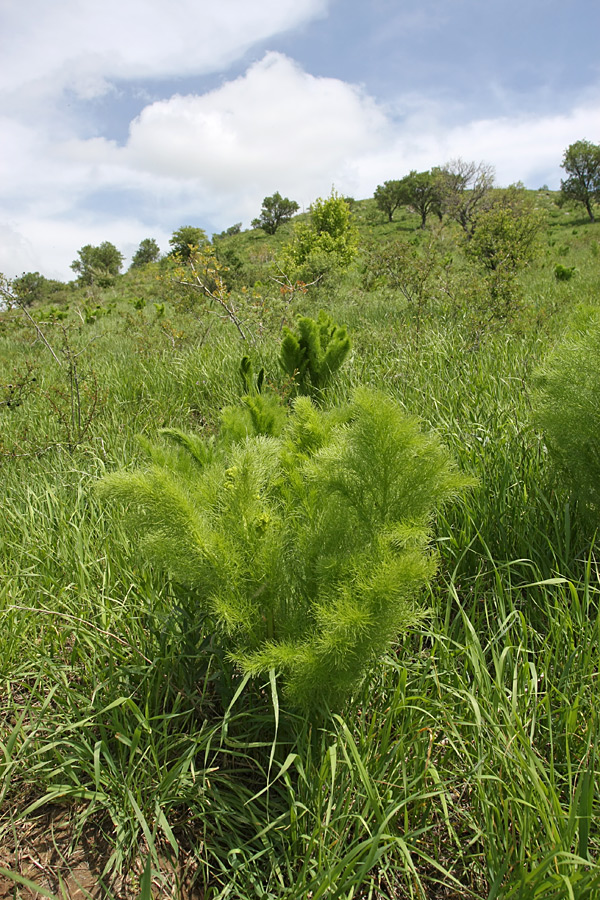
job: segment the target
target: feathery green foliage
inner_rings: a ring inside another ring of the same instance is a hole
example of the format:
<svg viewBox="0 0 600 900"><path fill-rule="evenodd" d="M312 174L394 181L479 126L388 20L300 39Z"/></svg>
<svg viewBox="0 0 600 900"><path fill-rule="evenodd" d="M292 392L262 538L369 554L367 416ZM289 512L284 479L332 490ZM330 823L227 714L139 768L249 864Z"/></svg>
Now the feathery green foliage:
<svg viewBox="0 0 600 900"><path fill-rule="evenodd" d="M299 393L319 396L328 385L333 375L340 369L351 349L351 343L345 327L337 325L328 314L321 310L316 320L309 317L300 317L297 322L297 333L286 327L280 350L279 362L284 372L292 378Z"/></svg>
<svg viewBox="0 0 600 900"><path fill-rule="evenodd" d="M299 400L280 439L258 435L202 455L185 437L175 435L179 452L161 455L149 471L115 473L99 483L101 495L127 503L131 530L140 537L142 554L168 571L175 580L190 586L223 640L230 659L245 675L258 676L274 669L282 673L287 696L293 704L314 713L340 706L397 635L417 623L423 615L415 596L435 571L435 558L427 549L432 509L466 485L436 437L425 434L386 397L362 389L343 412L343 422L331 422L331 415L316 410L307 399ZM312 446L303 435L310 420L315 424ZM193 466L179 455L182 449L191 452Z"/></svg>
<svg viewBox="0 0 600 900"><path fill-rule="evenodd" d="M600 356L598 349L600 338L600 315L597 309L588 309L581 312L573 330L551 353L540 371L534 409L534 419L545 435L551 454L563 476L581 504L591 512L597 525L600 512Z"/></svg>
<svg viewBox="0 0 600 900"><path fill-rule="evenodd" d="M576 267L572 266L565 266L557 262L554 269L554 276L557 281L570 281L574 275L576 271Z"/></svg>
<svg viewBox="0 0 600 900"><path fill-rule="evenodd" d="M267 392L263 393L253 393L243 396L239 404L226 407L222 410L222 440L227 443L241 442L247 437L262 435L278 437L283 430L286 420L286 411L278 395Z"/></svg>
<svg viewBox="0 0 600 900"><path fill-rule="evenodd" d="M264 381L265 371L262 366L255 378L254 368L251 359L247 356L243 356L240 363L240 374L243 386L247 394L256 392L261 393Z"/></svg>

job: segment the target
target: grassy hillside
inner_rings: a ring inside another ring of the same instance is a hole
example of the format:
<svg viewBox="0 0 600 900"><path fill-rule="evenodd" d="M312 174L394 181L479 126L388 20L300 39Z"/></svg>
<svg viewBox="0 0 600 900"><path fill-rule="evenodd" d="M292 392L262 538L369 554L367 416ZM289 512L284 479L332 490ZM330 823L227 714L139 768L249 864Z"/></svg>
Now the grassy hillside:
<svg viewBox="0 0 600 900"><path fill-rule="evenodd" d="M590 898L600 896L597 679L600 630L595 535L555 470L531 416L535 373L582 305L596 307L600 296L600 227L555 204L555 195L541 190L530 196L546 216L536 257L521 273L510 304L495 303L482 269L467 256L458 226L433 222L422 232L418 216L401 210L389 224L369 199L353 204L361 244L355 264L304 290L273 267L278 250L292 235L292 221L271 237L255 229L215 241L232 304L244 327L245 341L218 304L175 285L164 264L131 271L106 288L66 286L46 303L0 312L0 456L3 521L0 536L0 897L355 898ZM394 646L342 711L315 725L284 704L275 677L258 679L230 702L219 691L213 634L192 611L194 598L144 558L124 523L98 498L93 486L107 472L146 464L138 434L154 439L159 429L171 426L209 437L218 431L221 408L241 401L240 359L245 354L286 403L291 384L277 363L283 326L323 308L349 329L352 353L322 400L332 410L362 384L382 390L439 435L463 472L478 482L462 499L439 510L433 525L439 570L422 599L429 616ZM415 263L394 280L384 277L385 248L397 239L409 242Z"/></svg>

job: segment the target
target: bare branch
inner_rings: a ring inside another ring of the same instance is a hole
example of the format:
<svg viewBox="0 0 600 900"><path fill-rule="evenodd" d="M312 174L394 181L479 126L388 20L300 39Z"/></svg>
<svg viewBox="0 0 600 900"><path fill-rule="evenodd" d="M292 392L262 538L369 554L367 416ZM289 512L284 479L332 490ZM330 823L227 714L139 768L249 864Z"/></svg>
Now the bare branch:
<svg viewBox="0 0 600 900"><path fill-rule="evenodd" d="M4 298L8 301L10 305L16 305L22 312L34 328L39 338L48 349L59 366L62 366L62 363L36 321L30 314L25 305L15 294L6 287L0 285L0 292Z"/></svg>

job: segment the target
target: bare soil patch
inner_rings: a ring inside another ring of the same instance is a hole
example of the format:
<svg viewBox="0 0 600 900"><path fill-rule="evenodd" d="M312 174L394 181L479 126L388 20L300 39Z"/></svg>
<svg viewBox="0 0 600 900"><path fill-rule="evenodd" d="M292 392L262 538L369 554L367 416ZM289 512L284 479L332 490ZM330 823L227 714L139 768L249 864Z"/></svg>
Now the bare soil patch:
<svg viewBox="0 0 600 900"><path fill-rule="evenodd" d="M4 826L0 847L0 868L11 874L0 873L0 900L37 900L53 895L62 900L138 900L147 848L140 848L139 856L125 875L109 876L103 874L113 849L97 823L88 822L77 835L75 811L52 805L27 820L15 820ZM159 853L159 866L152 869L152 897L156 900L202 900L205 892L195 885L197 866L191 855L174 862ZM17 879L26 879L30 886Z"/></svg>

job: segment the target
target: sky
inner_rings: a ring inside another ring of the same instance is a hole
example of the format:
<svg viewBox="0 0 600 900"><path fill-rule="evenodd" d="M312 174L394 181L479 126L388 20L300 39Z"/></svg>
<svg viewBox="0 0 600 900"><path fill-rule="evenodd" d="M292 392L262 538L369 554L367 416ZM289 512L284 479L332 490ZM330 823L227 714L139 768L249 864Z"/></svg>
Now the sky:
<svg viewBox="0 0 600 900"><path fill-rule="evenodd" d="M112 241L129 261L142 239L154 238L165 252L172 232L183 225L201 226L210 235L241 221L245 228L259 214L263 198L277 191L305 207L333 189L358 199L372 196L378 184L458 158L493 164L499 186L521 181L529 188L560 187L562 153L568 145L582 138L600 143L599 0L218 0L27 0L0 0L0 272L10 278L29 270L63 280L75 278L70 265L83 245Z"/></svg>

